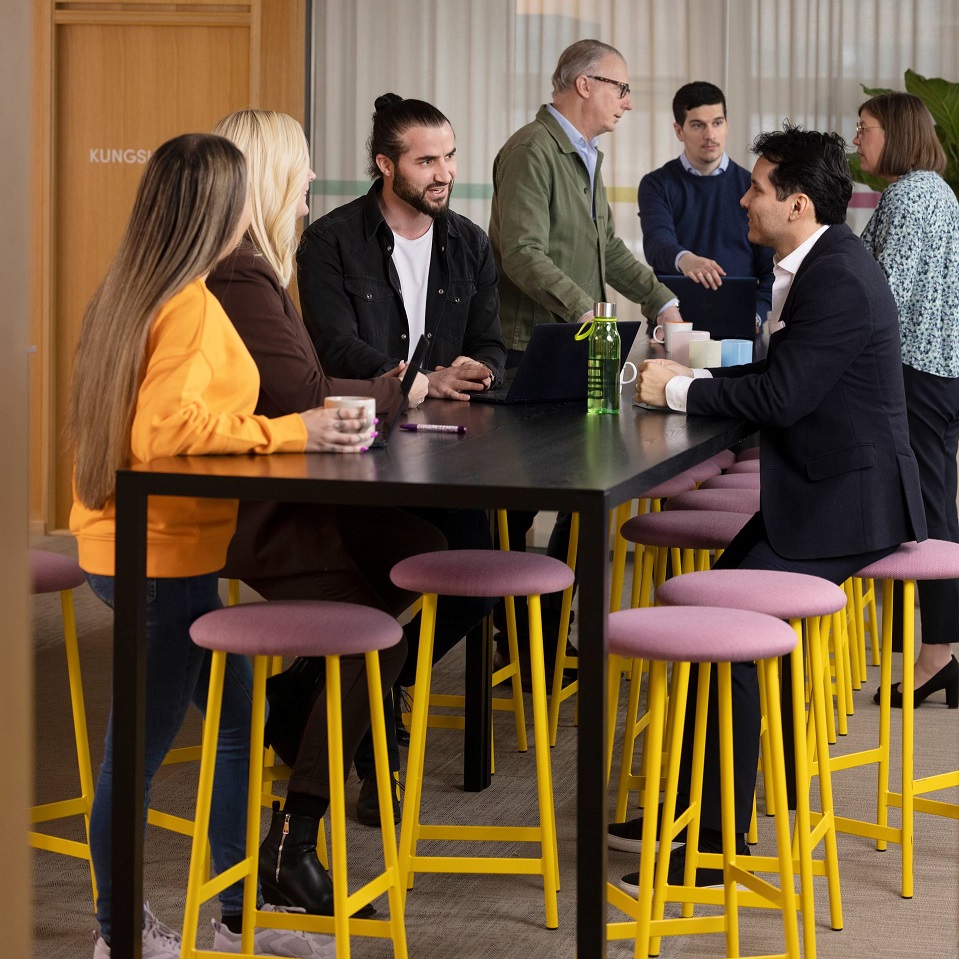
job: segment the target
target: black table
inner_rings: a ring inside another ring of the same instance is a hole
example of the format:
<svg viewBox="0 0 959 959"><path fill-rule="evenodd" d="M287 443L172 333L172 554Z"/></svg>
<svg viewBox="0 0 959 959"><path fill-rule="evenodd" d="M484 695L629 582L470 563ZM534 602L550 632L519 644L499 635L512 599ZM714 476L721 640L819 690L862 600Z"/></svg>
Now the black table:
<svg viewBox="0 0 959 959"><path fill-rule="evenodd" d="M579 603L579 710L577 834L577 939L580 956L605 957L607 801L605 759L606 619L608 588L608 512L612 508L748 436L753 428L741 421L635 410L627 401L620 416L586 416L584 404L500 407L430 400L409 417L415 422L466 424L468 432L463 436L396 431L387 449L356 456L313 454L179 457L159 460L117 473L116 595L114 649L113 946L114 959L140 959L142 911L142 822L145 637L145 529L148 496L163 495L306 502L352 505L579 511L581 519L578 561ZM466 750L482 757L488 770L488 705L479 694L468 711ZM476 690L488 689L489 649L468 651L467 670Z"/></svg>

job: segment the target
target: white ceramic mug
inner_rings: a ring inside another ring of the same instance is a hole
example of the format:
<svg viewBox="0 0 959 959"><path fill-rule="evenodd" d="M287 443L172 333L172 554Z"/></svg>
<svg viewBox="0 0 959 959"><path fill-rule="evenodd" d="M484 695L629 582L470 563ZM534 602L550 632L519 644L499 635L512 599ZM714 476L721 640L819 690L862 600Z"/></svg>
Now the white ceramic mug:
<svg viewBox="0 0 959 959"><path fill-rule="evenodd" d="M653 332L653 338L655 342L663 344L667 353L671 352L672 346L672 337L676 332L685 331L690 331L694 328L692 322L678 321L667 321L656 326Z"/></svg>
<svg viewBox="0 0 959 959"><path fill-rule="evenodd" d="M637 366L630 361L625 361L620 376L620 383L621 387L632 383L636 380L638 373ZM626 367L632 367L632 375L627 377Z"/></svg>
<svg viewBox="0 0 959 959"><path fill-rule="evenodd" d="M334 409L341 408L362 409L366 411L368 423L367 430L367 441L371 441L376 417L376 401L374 397L354 396L327 396L324 401L324 408L330 408Z"/></svg>
<svg viewBox="0 0 959 959"><path fill-rule="evenodd" d="M723 342L710 339L705 340L690 340L688 348L688 367L695 369L703 369L722 366Z"/></svg>
<svg viewBox="0 0 959 959"><path fill-rule="evenodd" d="M672 349L670 353L670 359L685 366L689 367L689 344L694 341L704 341L709 339L709 331L701 330L681 330L672 334Z"/></svg>

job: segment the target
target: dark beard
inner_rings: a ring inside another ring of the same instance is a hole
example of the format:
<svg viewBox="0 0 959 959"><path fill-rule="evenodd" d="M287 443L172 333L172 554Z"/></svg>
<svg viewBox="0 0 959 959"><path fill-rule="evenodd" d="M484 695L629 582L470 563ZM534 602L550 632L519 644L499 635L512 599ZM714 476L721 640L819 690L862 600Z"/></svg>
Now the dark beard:
<svg viewBox="0 0 959 959"><path fill-rule="evenodd" d="M447 195L441 207L427 200L427 190L417 191L404 176L395 171L392 188L394 194L418 212L428 216L435 220L445 217L449 211L449 205L454 181L451 180L447 191Z"/></svg>

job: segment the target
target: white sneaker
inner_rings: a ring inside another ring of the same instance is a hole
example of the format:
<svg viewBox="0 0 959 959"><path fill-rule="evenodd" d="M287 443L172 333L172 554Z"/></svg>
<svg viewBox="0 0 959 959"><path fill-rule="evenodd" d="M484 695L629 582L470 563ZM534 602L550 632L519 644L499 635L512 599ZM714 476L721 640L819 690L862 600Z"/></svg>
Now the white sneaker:
<svg viewBox="0 0 959 959"><path fill-rule="evenodd" d="M254 932L254 952L259 955L290 957L294 959L335 959L336 953L335 937L328 935L292 930L262 928ZM228 953L239 953L241 946L241 934L233 932L215 918L211 923L214 930L213 950ZM296 907L286 907L264 904L261 911L289 913L305 913L304 909Z"/></svg>
<svg viewBox="0 0 959 959"><path fill-rule="evenodd" d="M150 909L149 903L144 903L144 923L142 937L142 959L179 959L181 951L181 939L180 935L157 919ZM93 959L110 959L111 949L102 937L96 936L95 947Z"/></svg>

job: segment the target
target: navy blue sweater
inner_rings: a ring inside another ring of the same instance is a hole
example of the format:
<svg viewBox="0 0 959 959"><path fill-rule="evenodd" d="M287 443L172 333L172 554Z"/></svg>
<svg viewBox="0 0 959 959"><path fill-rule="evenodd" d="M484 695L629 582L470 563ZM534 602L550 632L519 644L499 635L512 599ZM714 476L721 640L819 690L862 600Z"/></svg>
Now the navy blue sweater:
<svg viewBox="0 0 959 959"><path fill-rule="evenodd" d="M677 158L643 177L639 185L638 198L645 257L656 273L676 274L675 259L683 250L716 260L729 276L754 276L760 281L757 296L757 312L763 321L770 307L773 278L772 250L750 243L747 238L748 227L746 214L738 202L750 186L750 173L730 160L725 172L715 176L698 176L687 172Z"/></svg>

